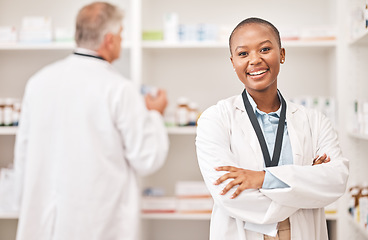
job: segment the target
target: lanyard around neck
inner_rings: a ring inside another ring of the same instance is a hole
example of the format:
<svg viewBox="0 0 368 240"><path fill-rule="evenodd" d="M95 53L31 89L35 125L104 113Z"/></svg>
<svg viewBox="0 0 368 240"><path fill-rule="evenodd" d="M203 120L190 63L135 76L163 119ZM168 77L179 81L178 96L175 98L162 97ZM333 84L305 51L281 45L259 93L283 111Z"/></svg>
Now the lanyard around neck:
<svg viewBox="0 0 368 240"><path fill-rule="evenodd" d="M102 60L103 60L107 61L105 59L99 56L92 55L88 54L84 54L76 52L73 53L76 55L77 55L81 56L94 58Z"/></svg>
<svg viewBox="0 0 368 240"><path fill-rule="evenodd" d="M256 133L258 140L260 144L264 159L266 167L278 166L282 145L286 115L286 103L280 92L278 90L281 100L281 112L277 130L276 141L272 158L272 162L270 157L265 139L258 121L254 111L248 99L247 94L245 88L242 94L244 104L249 118Z"/></svg>

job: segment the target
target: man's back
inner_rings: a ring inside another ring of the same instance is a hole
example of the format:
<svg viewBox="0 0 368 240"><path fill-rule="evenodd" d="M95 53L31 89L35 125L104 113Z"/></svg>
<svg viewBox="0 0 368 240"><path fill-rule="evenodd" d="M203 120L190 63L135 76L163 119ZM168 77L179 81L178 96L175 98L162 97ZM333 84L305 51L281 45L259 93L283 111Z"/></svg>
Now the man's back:
<svg viewBox="0 0 368 240"><path fill-rule="evenodd" d="M155 111L147 111L141 98L132 84L115 72L108 62L95 58L73 55L43 69L31 79L27 86L24 101L24 110L17 140L18 144L16 152L26 152L25 165L24 187L18 235L18 239L38 239L136 239L134 230L139 214L139 192L135 177L136 173L147 174L156 170L163 164L167 150L167 138L160 114Z"/></svg>

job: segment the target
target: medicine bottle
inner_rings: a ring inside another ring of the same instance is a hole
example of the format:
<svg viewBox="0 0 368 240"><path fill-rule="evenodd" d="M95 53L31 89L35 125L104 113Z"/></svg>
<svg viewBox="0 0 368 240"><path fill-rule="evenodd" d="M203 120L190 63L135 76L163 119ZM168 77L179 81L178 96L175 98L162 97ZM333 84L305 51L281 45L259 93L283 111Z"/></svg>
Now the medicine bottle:
<svg viewBox="0 0 368 240"><path fill-rule="evenodd" d="M360 211L358 215L360 216L359 223L365 228L367 228L368 209L368 183L364 183L362 189L361 188L361 193L359 197L359 209Z"/></svg>
<svg viewBox="0 0 368 240"><path fill-rule="evenodd" d="M199 112L198 111L198 104L194 102L191 102L189 105L189 124L187 125L192 126L196 126Z"/></svg>
<svg viewBox="0 0 368 240"><path fill-rule="evenodd" d="M178 126L187 126L189 123L189 114L188 99L184 97L182 97L177 100L176 119L176 121Z"/></svg>
<svg viewBox="0 0 368 240"><path fill-rule="evenodd" d="M358 209L359 203L360 187L357 185L352 185L349 189L349 212L352 216L357 223L358 221Z"/></svg>
<svg viewBox="0 0 368 240"><path fill-rule="evenodd" d="M12 116L13 112L13 100L10 98L6 98L4 104L3 116L4 126L12 126L13 124Z"/></svg>
<svg viewBox="0 0 368 240"><path fill-rule="evenodd" d="M13 111L12 118L13 124L11 125L15 126L18 126L19 124L20 115L21 109L21 102L19 101L14 101L13 106Z"/></svg>

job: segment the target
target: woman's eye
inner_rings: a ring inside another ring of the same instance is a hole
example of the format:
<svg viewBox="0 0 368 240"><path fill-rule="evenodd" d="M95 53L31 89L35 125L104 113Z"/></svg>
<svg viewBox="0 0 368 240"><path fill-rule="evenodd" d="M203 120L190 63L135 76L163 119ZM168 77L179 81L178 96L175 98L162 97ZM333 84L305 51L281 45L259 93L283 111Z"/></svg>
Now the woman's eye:
<svg viewBox="0 0 368 240"><path fill-rule="evenodd" d="M266 52L270 50L270 48L266 47L264 48L263 49L262 47L261 52Z"/></svg>

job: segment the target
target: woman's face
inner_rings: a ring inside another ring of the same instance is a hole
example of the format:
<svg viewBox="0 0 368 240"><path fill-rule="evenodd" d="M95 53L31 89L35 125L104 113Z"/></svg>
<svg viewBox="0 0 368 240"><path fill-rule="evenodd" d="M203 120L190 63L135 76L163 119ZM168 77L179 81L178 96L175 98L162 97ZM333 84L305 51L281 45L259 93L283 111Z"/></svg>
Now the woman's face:
<svg viewBox="0 0 368 240"><path fill-rule="evenodd" d="M277 78L280 67L280 63L284 61L285 57L285 49L280 49L276 36L271 28L262 24L252 23L243 26L236 30L233 34L231 42L231 50L232 55L230 58L240 81L244 84L248 92L258 91L259 92L265 91L271 88L277 89Z"/></svg>

